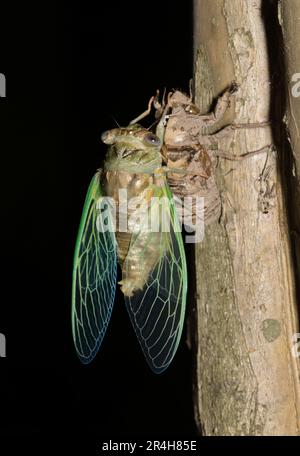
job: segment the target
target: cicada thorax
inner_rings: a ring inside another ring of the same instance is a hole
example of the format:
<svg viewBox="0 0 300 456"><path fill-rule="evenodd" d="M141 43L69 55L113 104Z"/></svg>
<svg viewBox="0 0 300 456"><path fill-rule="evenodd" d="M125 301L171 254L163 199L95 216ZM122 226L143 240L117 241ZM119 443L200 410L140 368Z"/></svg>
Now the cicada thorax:
<svg viewBox="0 0 300 456"><path fill-rule="evenodd" d="M191 103L187 96L180 92L176 91L170 98L169 102L171 109L171 114L169 117L164 138L163 157L169 170L174 169L174 173L169 171L167 177L168 182L173 194L182 199L183 207L185 203L184 198L192 198L192 223L194 227L197 222L197 202L199 198L204 198L204 213L200 214L205 223L208 224L220 217L221 209L221 203L219 194L214 177L212 161L206 145L199 142L199 137L202 133L199 129L199 122L196 121L197 113L195 113L196 107ZM181 220L181 222L187 225L186 220ZM186 175L183 171L187 171Z"/></svg>
<svg viewBox="0 0 300 456"><path fill-rule="evenodd" d="M155 171L162 163L159 144L142 152L142 142L140 146L136 144L137 149L124 152L127 160L119 160L116 165L115 155L120 155L120 149L115 151L109 150L107 156L101 184L106 196L113 198L116 211L116 237L118 248L118 260L122 270L121 288L125 296L131 296L134 291L143 289L149 275L154 268L162 253L158 246L160 233L151 231L152 200L161 185L160 178L156 177ZM150 133L144 128L145 134ZM117 145L111 146L116 149Z"/></svg>

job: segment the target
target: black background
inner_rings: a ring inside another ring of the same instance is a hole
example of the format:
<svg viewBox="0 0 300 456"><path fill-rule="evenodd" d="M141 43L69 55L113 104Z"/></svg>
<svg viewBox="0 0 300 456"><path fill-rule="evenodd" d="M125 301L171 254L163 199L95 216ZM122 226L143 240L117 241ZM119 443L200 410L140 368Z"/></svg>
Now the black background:
<svg viewBox="0 0 300 456"><path fill-rule="evenodd" d="M101 132L115 125L113 117L123 126L146 108L149 97L159 88L180 88L187 91L192 72L192 2L188 0L139 2L111 1L77 1L69 2L13 3L9 8L1 7L1 40L0 71L7 77L7 97L0 100L1 194L1 285L0 330L7 339L7 358L0 358L1 406L1 434L14 440L36 442L41 438L46 448L60 436L70 445L89 441L98 446L104 438L196 437L196 429L193 421L191 355L183 338L174 362L165 374L157 376L149 370L137 342L119 292L110 325L100 353L90 366L82 366L77 359L72 343L70 319L71 277L74 243L87 187L92 176L101 163L105 149L100 140Z"/></svg>

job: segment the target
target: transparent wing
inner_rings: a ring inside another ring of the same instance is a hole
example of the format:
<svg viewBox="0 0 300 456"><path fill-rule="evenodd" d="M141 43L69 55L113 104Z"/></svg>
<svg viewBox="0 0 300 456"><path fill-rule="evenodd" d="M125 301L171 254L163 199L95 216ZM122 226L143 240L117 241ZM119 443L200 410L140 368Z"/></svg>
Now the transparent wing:
<svg viewBox="0 0 300 456"><path fill-rule="evenodd" d="M91 181L86 198L79 229L75 250L73 272L72 301L72 329L74 342L78 356L83 363L89 363L95 356L100 346L106 331L111 315L115 295L117 266L116 242L110 212L101 192L100 181L100 173L98 172Z"/></svg>
<svg viewBox="0 0 300 456"><path fill-rule="evenodd" d="M160 220L158 233L153 233L153 239L149 238L145 246L140 249L140 239L146 240L143 232L133 235L127 258L125 262L125 269L130 266L130 258L131 252L139 256L138 263L146 266L149 257L154 246L159 252L158 258L148 276L142 290L135 291L131 297L125 296L125 300L131 320L144 354L149 365L155 373L163 372L170 364L178 347L183 327L186 303L187 279L186 261L183 243L176 212L169 189L166 185L161 188L161 206L164 222ZM165 227L170 227L165 232Z"/></svg>

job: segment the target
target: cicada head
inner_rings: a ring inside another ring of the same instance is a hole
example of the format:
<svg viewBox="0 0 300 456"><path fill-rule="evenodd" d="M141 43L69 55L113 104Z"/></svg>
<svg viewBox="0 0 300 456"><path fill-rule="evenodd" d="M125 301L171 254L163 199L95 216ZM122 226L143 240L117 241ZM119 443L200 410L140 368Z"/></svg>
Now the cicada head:
<svg viewBox="0 0 300 456"><path fill-rule="evenodd" d="M179 113L183 111L188 114L197 115L199 115L200 111L200 110L192 101L191 97L180 91L176 90L177 91L173 92L169 98L169 103L172 109L172 113Z"/></svg>
<svg viewBox="0 0 300 456"><path fill-rule="evenodd" d="M154 134L148 130L137 124L122 128L117 128L106 131L101 135L101 140L106 144L110 146L107 153L106 160L106 164L110 168L126 170L130 171L133 166L140 167L142 172L143 166L156 168L161 166L161 156L160 152L162 145L160 139Z"/></svg>

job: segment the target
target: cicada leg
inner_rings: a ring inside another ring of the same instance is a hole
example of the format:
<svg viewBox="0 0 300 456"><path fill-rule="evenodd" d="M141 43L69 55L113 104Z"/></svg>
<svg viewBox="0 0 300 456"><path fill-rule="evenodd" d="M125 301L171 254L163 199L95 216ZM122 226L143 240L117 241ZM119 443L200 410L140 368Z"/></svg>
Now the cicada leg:
<svg viewBox="0 0 300 456"><path fill-rule="evenodd" d="M275 145L269 144L259 149L247 152L240 155L234 155L224 151L218 150L213 150L213 155L218 156L216 157L222 158L233 161L241 161L252 156L257 155L262 153L275 151L274 146Z"/></svg>
<svg viewBox="0 0 300 456"><path fill-rule="evenodd" d="M131 125L135 124L141 120L146 117L150 114L153 102L155 98L155 96L152 96L149 101L148 104L148 108L142 113L134 119L131 121L130 121L129 125Z"/></svg>
<svg viewBox="0 0 300 456"><path fill-rule="evenodd" d="M160 140L163 145L164 141L165 130L169 117L168 113L170 108L169 100L172 93L168 93L168 99L166 105L164 102L164 94L163 99L162 112L158 123L156 129L156 135Z"/></svg>

